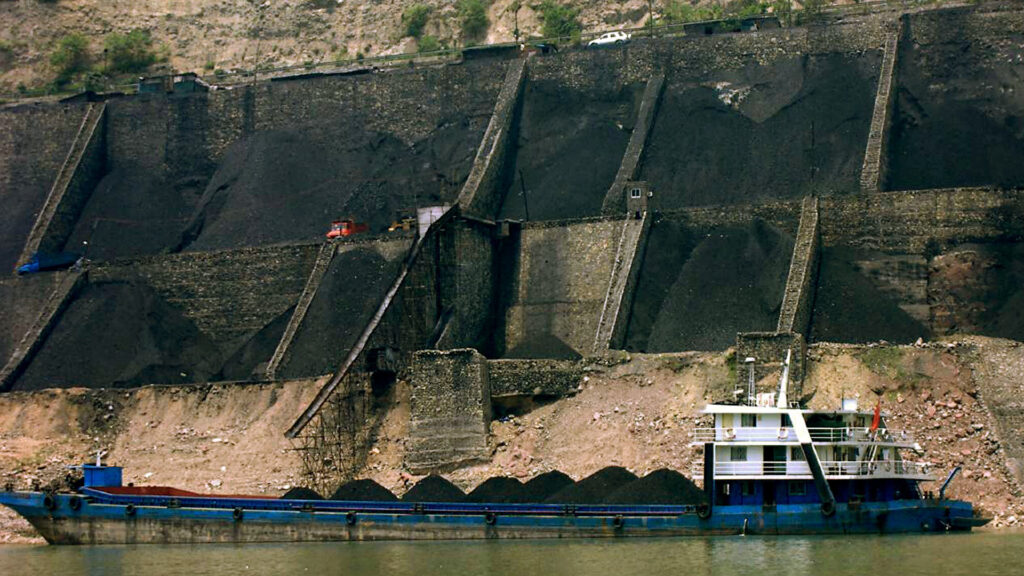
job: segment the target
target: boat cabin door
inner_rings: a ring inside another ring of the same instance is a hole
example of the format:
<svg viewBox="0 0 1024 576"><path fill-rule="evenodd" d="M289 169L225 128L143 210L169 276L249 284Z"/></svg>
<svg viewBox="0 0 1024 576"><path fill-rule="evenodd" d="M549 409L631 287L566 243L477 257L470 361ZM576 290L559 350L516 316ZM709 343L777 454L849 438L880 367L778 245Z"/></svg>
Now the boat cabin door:
<svg viewBox="0 0 1024 576"><path fill-rule="evenodd" d="M787 466L787 446L764 446L763 474L768 475L785 475Z"/></svg>

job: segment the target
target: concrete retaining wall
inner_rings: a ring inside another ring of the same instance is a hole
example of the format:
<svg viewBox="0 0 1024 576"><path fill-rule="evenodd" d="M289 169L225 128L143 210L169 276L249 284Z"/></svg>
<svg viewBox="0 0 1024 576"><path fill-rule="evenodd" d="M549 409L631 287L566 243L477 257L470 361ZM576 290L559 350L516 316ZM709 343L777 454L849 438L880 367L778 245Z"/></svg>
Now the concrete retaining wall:
<svg viewBox="0 0 1024 576"><path fill-rule="evenodd" d="M482 460L489 456L487 441L491 416L491 397L486 359L472 348L447 351L426 350L415 353L412 365L411 421L405 465L414 473L440 471L473 461Z"/></svg>
<svg viewBox="0 0 1024 576"><path fill-rule="evenodd" d="M787 352L791 350L788 399L793 402L799 399L805 370L806 356L806 339L799 333L751 332L737 334L735 362L736 360L737 389L747 390L749 373L745 359L751 357L755 359L755 382L760 383L762 379L769 378L760 386L756 386L756 392L778 392L778 378L782 371L781 367L786 358Z"/></svg>
<svg viewBox="0 0 1024 576"><path fill-rule="evenodd" d="M523 226L521 234L519 257L511 287L511 303L505 314L505 356L558 358L587 354L592 346L614 263L616 247L620 238L622 220L596 219L582 222Z"/></svg>
<svg viewBox="0 0 1024 576"><path fill-rule="evenodd" d="M0 198L5 209L0 210L0 271L9 272L16 266L30 232L66 157L70 146L81 124L85 111L85 105L39 105L33 104L0 109Z"/></svg>
<svg viewBox="0 0 1024 576"><path fill-rule="evenodd" d="M462 348L475 348L483 351L488 345L494 325L496 282L495 273L496 227L484 222L460 219L450 222L440 233L440 284L442 309L451 310L451 317L435 345L439 349Z"/></svg>
<svg viewBox="0 0 1024 576"><path fill-rule="evenodd" d="M885 43L885 20L877 15L833 25L779 29L751 33L707 36L693 36L665 39L655 42L635 42L621 49L571 52L555 58L538 58L531 62L530 79L540 80L555 79L566 82L575 88L584 89L596 86L621 86L647 82L654 74L665 73L680 78L698 79L716 71L742 68L751 64L764 65L806 54L849 53L853 54L880 49Z"/></svg>
<svg viewBox="0 0 1024 576"><path fill-rule="evenodd" d="M181 308L185 316L191 319L199 329L219 344L226 344L257 331L297 302L317 254L318 244L266 248L256 248L203 253L193 253L144 258L130 261L118 261L96 266L90 273L90 279L95 282L139 279L151 286L171 304Z"/></svg>
<svg viewBox="0 0 1024 576"><path fill-rule="evenodd" d="M929 242L949 244L981 239L1004 239L1019 236L1024 216L1024 191L987 188L954 188L946 189L894 192L842 197L823 197L820 201L820 232L823 245L846 244L859 247L906 253L922 253Z"/></svg>
<svg viewBox="0 0 1024 576"><path fill-rule="evenodd" d="M496 399L503 397L564 397L575 393L583 377L583 366L580 362L557 360L522 360L501 359L488 361L488 365L491 396Z"/></svg>

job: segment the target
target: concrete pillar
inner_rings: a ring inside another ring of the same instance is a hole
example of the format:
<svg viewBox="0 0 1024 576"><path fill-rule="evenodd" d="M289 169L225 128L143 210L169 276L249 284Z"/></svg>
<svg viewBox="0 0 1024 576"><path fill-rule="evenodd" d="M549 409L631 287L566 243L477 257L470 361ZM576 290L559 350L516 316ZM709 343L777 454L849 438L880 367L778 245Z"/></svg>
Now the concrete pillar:
<svg viewBox="0 0 1024 576"><path fill-rule="evenodd" d="M24 263L37 251L53 252L62 250L77 222L81 212L103 174L106 164L105 130L102 122L105 111L105 102L89 103L78 132L28 237L19 262Z"/></svg>
<svg viewBox="0 0 1024 576"><path fill-rule="evenodd" d="M795 332L808 336L814 294L817 280L819 244L818 221L818 201L816 197L805 197L802 204L801 217L784 294L776 332Z"/></svg>
<svg viewBox="0 0 1024 576"><path fill-rule="evenodd" d="M637 178L642 157L654 119L663 89L665 80L665 76L660 74L651 77L645 89L635 125L615 179L604 200L601 211L606 214L616 214L625 211L626 200L623 195L625 184Z"/></svg>
<svg viewBox="0 0 1024 576"><path fill-rule="evenodd" d="M494 218L501 206L503 199L502 194L503 170L506 164L506 156L514 143L510 143L513 123L522 93L526 75L526 59L517 59L510 61L503 86L498 96L492 116L481 142L471 170L456 202L464 214L487 219Z"/></svg>
<svg viewBox="0 0 1024 576"><path fill-rule="evenodd" d="M645 252L652 217L649 211L644 211L640 220L630 217L624 221L606 297L604 302L592 351L594 355L599 355L613 347L622 347L631 311L633 296Z"/></svg>
<svg viewBox="0 0 1024 576"><path fill-rule="evenodd" d="M414 353L411 374L412 391L411 402L411 422L405 463L412 473L425 473L444 470L466 463L489 458L488 438L491 415L491 401L487 360L473 349L458 349L447 351L427 350Z"/></svg>
<svg viewBox="0 0 1024 576"><path fill-rule="evenodd" d="M308 277L302 293L298 301L284 333L275 350L266 368L265 375L268 380L274 380L278 369L283 361L288 350L315 296L321 282L336 252L336 248L333 242L327 241L321 247L314 265Z"/></svg>
<svg viewBox="0 0 1024 576"><path fill-rule="evenodd" d="M904 20L900 19L894 29L887 36L878 83L877 90L860 182L862 191L867 193L880 191L884 183L886 163L888 136L894 104L894 83L899 41Z"/></svg>

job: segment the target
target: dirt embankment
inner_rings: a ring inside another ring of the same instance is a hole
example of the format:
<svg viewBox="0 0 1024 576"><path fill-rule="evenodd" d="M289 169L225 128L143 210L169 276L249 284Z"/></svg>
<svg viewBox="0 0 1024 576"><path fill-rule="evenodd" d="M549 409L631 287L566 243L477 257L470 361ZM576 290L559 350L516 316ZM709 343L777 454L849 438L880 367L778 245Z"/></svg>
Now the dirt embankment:
<svg viewBox="0 0 1024 576"><path fill-rule="evenodd" d="M402 12L413 4L425 4L432 9L423 32L449 46L462 45L455 3L448 0L393 0L385 2L337 2L333 0L278 0L274 2L253 2L249 0L210 0L202 2L183 2L176 0L134 0L128 3L91 0L64 0L49 2L32 1L0 2L0 21L6 23L0 31L0 92L12 92L17 84L41 85L53 78L47 58L59 39L73 30L89 37L93 53L102 57L104 35L140 28L149 31L156 45L165 45L171 70L211 73L215 70L250 69L258 63L267 66L296 65L349 58L416 51L416 40L402 35ZM641 26L648 14L649 6L647 0L620 0L615 2L559 1L580 9L579 20L589 30ZM542 19L533 2L523 2L518 14L508 8L514 0L495 0L485 3L490 24L481 43L512 42L516 26L526 36L539 36Z"/></svg>
<svg viewBox="0 0 1024 576"><path fill-rule="evenodd" d="M36 482L44 486L67 475L66 467L94 459L98 448L109 451L105 461L125 466L125 481L143 485L170 485L205 493L244 493L280 495L295 485L300 475L299 458L282 434L311 399L322 382L309 380L263 385L217 385L174 387L150 387L122 390L53 389L33 392L17 392L0 395L0 482L26 488ZM35 537L31 528L5 508L0 509L0 542L30 540Z"/></svg>
<svg viewBox="0 0 1024 576"><path fill-rule="evenodd" d="M173 485L206 493L250 493L280 495L302 482L299 460L282 433L314 394L320 382L300 381L256 386L155 387L120 391L52 390L0 395L0 479L21 485L63 477L65 465L81 462L98 446L110 450L109 461L126 465L126 481L152 485ZM906 451L905 459L929 461L939 481L956 465L964 471L951 485L949 496L968 499L996 518L995 526L1015 526L1024 515L1024 493L1007 464L1024 451L1018 429L989 404L999 399L997 391L1014 389L1019 372L999 366L1024 364L1024 349L1016 342L975 337L962 341L914 346L881 346L813 345L803 394L812 408L834 408L841 397L859 397L862 409L871 409L879 399L889 427L910 432L923 450L921 457ZM707 424L699 412L706 402L730 395L736 380L726 353L691 353L666 355L623 355L591 364L576 394L491 423L492 455L487 462L458 469L443 475L466 493L490 478L502 476L525 482L557 469L577 481L609 466L620 466L640 477L665 467L690 477L701 452L689 445L694 427ZM403 465L409 421L408 384L399 382L358 477L373 481L401 496L423 477L410 475ZM0 514L0 542L31 538L30 527L6 511ZM925 490L938 491L937 482L924 485Z"/></svg>

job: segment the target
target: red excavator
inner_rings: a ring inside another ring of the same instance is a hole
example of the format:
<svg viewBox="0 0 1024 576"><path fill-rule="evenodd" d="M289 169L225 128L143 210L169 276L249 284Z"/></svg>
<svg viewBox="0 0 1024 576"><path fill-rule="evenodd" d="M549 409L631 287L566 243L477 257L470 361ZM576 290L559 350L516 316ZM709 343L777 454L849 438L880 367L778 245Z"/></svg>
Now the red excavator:
<svg viewBox="0 0 1024 576"><path fill-rule="evenodd" d="M364 223L356 223L352 218L333 221L329 230L325 236L329 239L352 236L351 235L368 231L368 225Z"/></svg>

